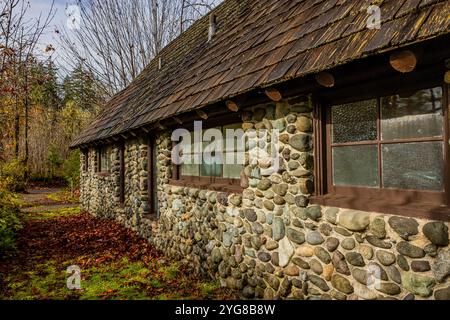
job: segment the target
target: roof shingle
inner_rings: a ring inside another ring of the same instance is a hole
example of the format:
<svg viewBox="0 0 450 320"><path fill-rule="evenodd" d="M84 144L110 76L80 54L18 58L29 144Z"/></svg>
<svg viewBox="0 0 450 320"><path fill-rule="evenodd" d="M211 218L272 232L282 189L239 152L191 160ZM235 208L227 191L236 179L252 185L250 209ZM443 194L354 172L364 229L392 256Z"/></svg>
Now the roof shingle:
<svg viewBox="0 0 450 320"><path fill-rule="evenodd" d="M252 89L318 72L384 50L393 46L404 45L449 33L450 23L450 0L384 0L381 5L382 19L381 30L368 30L367 25L369 0L226 0L213 11L218 21L218 30L212 41L207 43L208 16L203 17L165 48L128 87L116 95L109 101L105 110L73 143L73 147L109 137L182 113L221 101ZM160 57L163 64L162 70L157 67Z"/></svg>

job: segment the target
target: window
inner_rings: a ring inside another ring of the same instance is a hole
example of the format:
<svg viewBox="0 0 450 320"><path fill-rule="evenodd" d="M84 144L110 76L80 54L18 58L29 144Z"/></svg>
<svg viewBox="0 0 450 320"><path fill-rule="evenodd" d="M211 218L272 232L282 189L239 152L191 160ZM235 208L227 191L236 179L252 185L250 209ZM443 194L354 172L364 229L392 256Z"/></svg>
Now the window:
<svg viewBox="0 0 450 320"><path fill-rule="evenodd" d="M148 145L148 188L149 210L149 214L156 218L159 218L159 213L158 190L158 182L157 155L158 157L155 137L150 135Z"/></svg>
<svg viewBox="0 0 450 320"><path fill-rule="evenodd" d="M447 111L445 95L441 86L426 89L346 104L333 105L327 110L326 145L326 169L324 194L338 196L334 199L357 198L364 199L395 200L389 204L427 203L432 204L447 204L445 175L447 155L445 115ZM354 209L369 209L365 203ZM351 200L347 205L352 207Z"/></svg>
<svg viewBox="0 0 450 320"><path fill-rule="evenodd" d="M111 149L108 147L104 146L100 148L99 148L97 152L97 171L101 173L109 173L111 168Z"/></svg>
<svg viewBox="0 0 450 320"><path fill-rule="evenodd" d="M120 171L119 174L119 204L123 207L125 204L125 145L121 143L119 150Z"/></svg>
<svg viewBox="0 0 450 320"><path fill-rule="evenodd" d="M189 146L183 148L182 153L183 157L190 160L176 167L176 169L179 180L203 183L208 183L210 187L215 187L210 184L232 185L240 186L241 173L244 167L241 158L238 153L240 145L236 136L237 130L242 130L242 123L215 127L214 129L224 138L216 142L214 138L209 139L205 134L207 130L202 131L203 141L200 148L194 141L194 132L191 132L190 140L191 142ZM209 160L205 156L205 151L211 143L218 143L220 154L211 153L212 158L221 159L217 161Z"/></svg>
<svg viewBox="0 0 450 320"><path fill-rule="evenodd" d="M88 150L84 150L82 154L83 154L83 172L88 172L89 168L89 152Z"/></svg>

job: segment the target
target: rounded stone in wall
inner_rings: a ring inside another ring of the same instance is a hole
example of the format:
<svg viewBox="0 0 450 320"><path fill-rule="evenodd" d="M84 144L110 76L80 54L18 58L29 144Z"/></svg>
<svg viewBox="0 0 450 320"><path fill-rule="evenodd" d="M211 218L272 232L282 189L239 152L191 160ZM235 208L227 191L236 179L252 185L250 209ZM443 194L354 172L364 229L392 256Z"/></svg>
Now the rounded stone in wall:
<svg viewBox="0 0 450 320"><path fill-rule="evenodd" d="M331 237L326 240L325 245L328 251L332 252L336 250L339 245L339 240L337 238Z"/></svg>
<svg viewBox="0 0 450 320"><path fill-rule="evenodd" d="M354 249L356 244L355 245L355 240L352 238L345 238L341 243L342 248L346 249L347 250L352 250Z"/></svg>
<svg viewBox="0 0 450 320"><path fill-rule="evenodd" d="M342 276L337 274L333 275L333 276L331 281L334 288L341 292L345 294L350 294L354 292L353 286L351 284L349 280Z"/></svg>
<svg viewBox="0 0 450 320"><path fill-rule="evenodd" d="M307 234L306 239L307 242L312 245L318 245L323 243L324 241L323 237L322 236L319 232L315 231L312 231Z"/></svg>
<svg viewBox="0 0 450 320"><path fill-rule="evenodd" d="M448 246L449 244L449 240L448 227L442 222L429 222L424 226L422 232L423 230L424 235L434 244L438 246Z"/></svg>
<svg viewBox="0 0 450 320"><path fill-rule="evenodd" d="M389 219L388 222L390 226L399 236L405 240L409 240L409 237L418 234L418 227L419 225L415 219L409 218L398 217L394 216Z"/></svg>
<svg viewBox="0 0 450 320"><path fill-rule="evenodd" d="M394 254L391 252L383 250L379 250L376 252L376 256L379 262L385 266L389 266L395 263L396 262L396 258Z"/></svg>

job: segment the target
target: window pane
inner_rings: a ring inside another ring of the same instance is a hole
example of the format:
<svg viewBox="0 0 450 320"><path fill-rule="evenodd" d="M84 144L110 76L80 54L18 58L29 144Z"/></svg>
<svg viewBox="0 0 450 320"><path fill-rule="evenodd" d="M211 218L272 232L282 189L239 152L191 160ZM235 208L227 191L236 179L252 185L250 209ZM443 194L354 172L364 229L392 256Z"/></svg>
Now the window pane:
<svg viewBox="0 0 450 320"><path fill-rule="evenodd" d="M336 106L332 106L332 114L333 130L332 134L334 143L340 143L377 140L377 100L368 100L354 103Z"/></svg>
<svg viewBox="0 0 450 320"><path fill-rule="evenodd" d="M239 133L244 133L242 129L242 124L235 124L231 125L225 126L223 127L224 145L224 151L236 151L238 148L239 144L241 144L241 148L242 150L244 145L244 141L243 139L239 141L238 140ZM227 132L227 130L233 130L235 136L232 137L232 139L228 139Z"/></svg>
<svg viewBox="0 0 450 320"><path fill-rule="evenodd" d="M379 187L378 156L378 149L377 145L370 145L368 146L359 146L337 147L333 148L333 166L334 186L349 186L372 187Z"/></svg>
<svg viewBox="0 0 450 320"><path fill-rule="evenodd" d="M223 178L236 179L240 179L241 173L244 167L243 165L224 165L223 171L224 170L223 174Z"/></svg>
<svg viewBox="0 0 450 320"><path fill-rule="evenodd" d="M387 145L383 145L383 179L385 188L411 189L440 191L444 191L443 180L444 173L443 164L443 142L429 142L427 143L410 143Z"/></svg>
<svg viewBox="0 0 450 320"><path fill-rule="evenodd" d="M222 171L221 169L222 165L220 164L203 164L199 167L201 167L201 176L206 177L221 177L222 175Z"/></svg>
<svg viewBox="0 0 450 320"><path fill-rule="evenodd" d="M225 178L236 179L240 179L240 176L242 171L244 167L243 163L243 159L239 159L238 154L234 152L235 153L224 153L224 158L223 177Z"/></svg>
<svg viewBox="0 0 450 320"><path fill-rule="evenodd" d="M184 164L180 166L181 172L180 172L182 176L199 176L200 172L200 166L196 164Z"/></svg>
<svg viewBox="0 0 450 320"><path fill-rule="evenodd" d="M110 153L108 148L104 147L101 149L100 156L100 171L104 172L108 172L110 168L109 164L110 162Z"/></svg>
<svg viewBox="0 0 450 320"><path fill-rule="evenodd" d="M382 140L387 140L426 137L441 137L443 133L442 96L442 90L439 86L438 88L421 90L408 97L393 96L387 97L381 99L382 121L381 126L382 136Z"/></svg>

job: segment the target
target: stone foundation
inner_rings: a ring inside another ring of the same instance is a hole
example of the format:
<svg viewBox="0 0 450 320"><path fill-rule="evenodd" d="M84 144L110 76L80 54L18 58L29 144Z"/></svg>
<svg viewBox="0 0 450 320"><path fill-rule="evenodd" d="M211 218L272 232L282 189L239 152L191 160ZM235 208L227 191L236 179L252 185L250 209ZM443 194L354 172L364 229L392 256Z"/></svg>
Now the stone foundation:
<svg viewBox="0 0 450 320"><path fill-rule="evenodd" d="M197 274L219 279L223 286L238 290L245 298L348 299L450 299L450 257L448 223L428 221L382 214L309 205L309 197L314 191L312 136L312 111L310 98L302 96L286 100L276 104L260 105L243 112L243 130L277 128L281 131L279 152L280 170L267 176L262 175L264 164L246 165L242 183L245 188L242 194L232 194L171 185L170 132L160 133L157 138L158 198L160 210L159 220L147 215L149 208L147 186L147 146L144 139L129 140L126 144L126 179L125 206L119 207L119 150L114 148L112 154L112 173L106 177L95 174L95 150L89 150L89 171L82 174L82 200L83 209L97 216L114 219L137 232L170 257L187 263Z"/></svg>

